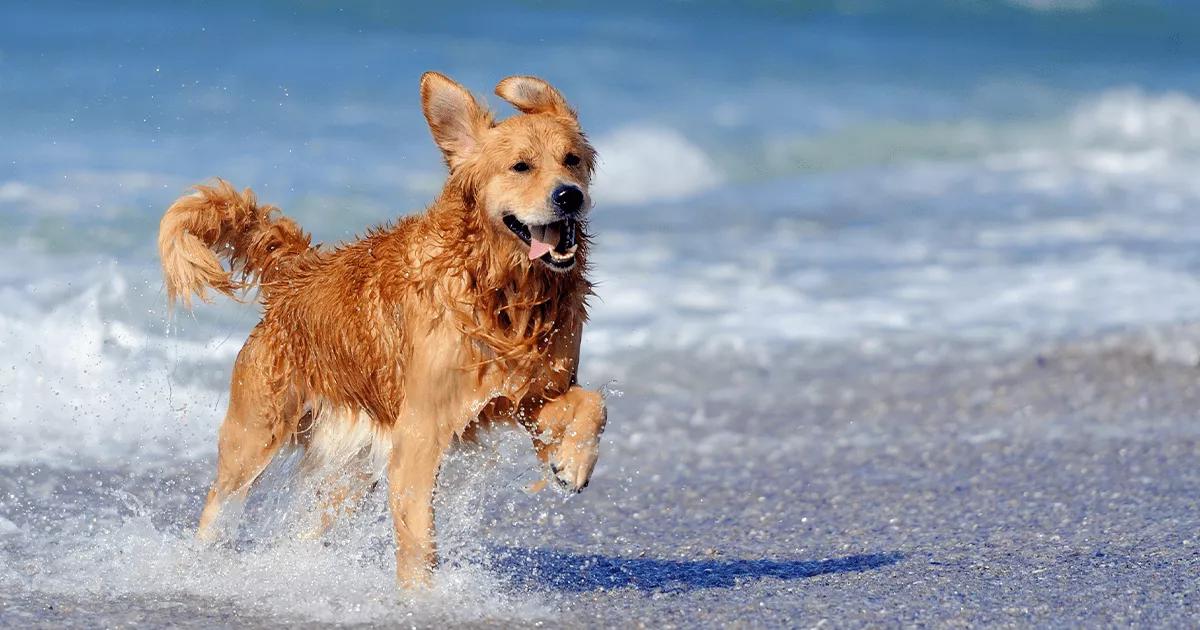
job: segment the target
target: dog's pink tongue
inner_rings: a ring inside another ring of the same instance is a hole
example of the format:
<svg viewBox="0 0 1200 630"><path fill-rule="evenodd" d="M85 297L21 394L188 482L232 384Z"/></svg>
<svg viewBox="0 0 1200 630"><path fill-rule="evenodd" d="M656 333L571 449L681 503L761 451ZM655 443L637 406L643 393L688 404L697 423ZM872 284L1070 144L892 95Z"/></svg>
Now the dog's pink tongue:
<svg viewBox="0 0 1200 630"><path fill-rule="evenodd" d="M538 240L536 237L532 237L530 242L529 257L530 260L534 260L539 258L551 251L552 247L551 245Z"/></svg>

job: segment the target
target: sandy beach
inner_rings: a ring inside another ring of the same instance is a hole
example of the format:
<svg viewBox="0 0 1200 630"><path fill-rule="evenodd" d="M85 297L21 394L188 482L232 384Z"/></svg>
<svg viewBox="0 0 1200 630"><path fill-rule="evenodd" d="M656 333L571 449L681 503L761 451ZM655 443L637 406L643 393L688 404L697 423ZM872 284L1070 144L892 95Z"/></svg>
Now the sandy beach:
<svg viewBox="0 0 1200 630"><path fill-rule="evenodd" d="M385 509L380 499L333 545L272 540L273 517L288 510L268 501L250 507L252 526L233 550L200 550L187 540L206 478L200 461L165 470L4 468L0 493L23 519L6 523L0 541L10 562L0 576L6 595L5 623L67 627L129 623L259 626L317 621L386 626L398 617L420 625L450 622L484 626L542 622L563 626L749 623L788 626L883 624L982 625L1185 625L1197 615L1200 425L1196 424L1198 326L1179 326L1108 334L1046 345L988 360L950 360L900 368L855 357L821 368L792 360L793 352L753 365L709 356L674 357L691 371L656 369L658 361L630 368L621 396L609 398L616 416L643 419L639 430L611 430L593 491L574 497L521 494L519 480L529 465L515 433L496 437L497 449L459 456L447 469L439 515L450 557L434 591L406 605L389 595ZM723 387L698 387L705 369L730 376ZM286 466L267 481L272 491L287 483ZM704 439L690 439L700 424Z"/></svg>

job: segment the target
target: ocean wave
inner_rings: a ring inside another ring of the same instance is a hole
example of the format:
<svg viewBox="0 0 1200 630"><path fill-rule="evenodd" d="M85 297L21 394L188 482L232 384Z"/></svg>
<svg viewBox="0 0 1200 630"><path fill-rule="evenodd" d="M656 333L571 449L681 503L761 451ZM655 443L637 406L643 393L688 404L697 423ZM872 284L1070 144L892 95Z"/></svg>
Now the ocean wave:
<svg viewBox="0 0 1200 630"><path fill-rule="evenodd" d="M875 252L873 259L854 262L863 269L853 279L836 274L827 263L807 269L782 260L787 251L818 250L826 236L779 227L766 236L726 234L731 244L721 256L705 261L690 259L677 242L627 233L612 233L597 253L597 297L585 338L584 382L606 383L625 354L668 350L757 352L783 343L879 345L903 337L973 340L977 343L1003 345L1032 337L1123 326L1162 323L1200 317L1200 280L1187 272L1103 247L1089 255L1065 260L993 260L1004 249L1071 246L1114 238L1162 238L1166 227L1146 227L1118 216L1093 220L1062 220L981 231L972 251L909 237L904 241L855 238L833 246ZM0 466L37 462L71 466L121 457L137 468L170 459L210 457L224 405L229 368L252 322L222 318L220 308L175 317L211 322L209 333L172 334L162 310L143 306L162 298L154 291L135 297L124 274L109 271L81 279L78 291L34 297L15 288L4 289L0 319L0 344L5 362L0 371L0 428L7 437L0 454ZM1180 233L1180 244L1195 236ZM254 307L240 306L250 318Z"/></svg>
<svg viewBox="0 0 1200 630"><path fill-rule="evenodd" d="M595 144L600 157L593 190L598 203L633 204L653 201L666 202L678 200L716 188L724 181L724 177L705 152L679 132L668 128L641 125L620 128L596 139Z"/></svg>
<svg viewBox="0 0 1200 630"><path fill-rule="evenodd" d="M849 124L828 133L770 138L763 143L760 156L742 155L742 162L762 165L757 171L742 174L747 178L777 177L797 173L830 173L882 167L893 168L902 175L905 168L926 163L976 165L1002 162L1019 169L1023 159L1030 159L1029 167L1070 167L1115 173L1181 168L1169 162L1179 157L1194 158L1200 154L1200 101L1180 92L1152 93L1132 86L1105 90L1080 97L1053 116L995 119L974 118L928 122L898 121L873 121Z"/></svg>
<svg viewBox="0 0 1200 630"><path fill-rule="evenodd" d="M1069 117L1068 123L1071 134L1075 139L1086 144L1124 148L1158 148L1200 150L1200 102L1183 93L1175 92L1152 94L1134 86L1106 91L1084 100Z"/></svg>
<svg viewBox="0 0 1200 630"><path fill-rule="evenodd" d="M193 457L212 451L211 438L220 416L220 391L198 382L178 382L179 367L231 359L238 346L223 344L220 338L205 342L170 338L149 332L146 327L162 327L161 315L125 321L111 317L104 309L130 298L129 285L123 275L110 272L83 275L74 286L61 287L59 296L42 296L40 302L13 288L3 290L4 311L0 312L0 341L5 365L0 372L0 428L6 436L6 445L0 449L0 466L45 461L67 466L115 458L125 459L132 465L152 463L173 456Z"/></svg>

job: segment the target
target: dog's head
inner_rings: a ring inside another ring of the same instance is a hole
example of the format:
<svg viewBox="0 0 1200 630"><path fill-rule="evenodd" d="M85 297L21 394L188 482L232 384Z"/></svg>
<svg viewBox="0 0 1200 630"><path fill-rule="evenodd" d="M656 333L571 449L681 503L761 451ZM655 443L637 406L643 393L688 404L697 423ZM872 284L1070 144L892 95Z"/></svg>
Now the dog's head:
<svg viewBox="0 0 1200 630"><path fill-rule="evenodd" d="M475 209L485 214L486 224L534 260L557 272L573 268L584 221L591 204L589 188L596 155L580 128L577 117L557 90L539 78L518 75L502 80L495 92L522 113L499 122L465 88L440 73L428 72L421 77L421 95L424 114L451 173L451 182L461 187Z"/></svg>

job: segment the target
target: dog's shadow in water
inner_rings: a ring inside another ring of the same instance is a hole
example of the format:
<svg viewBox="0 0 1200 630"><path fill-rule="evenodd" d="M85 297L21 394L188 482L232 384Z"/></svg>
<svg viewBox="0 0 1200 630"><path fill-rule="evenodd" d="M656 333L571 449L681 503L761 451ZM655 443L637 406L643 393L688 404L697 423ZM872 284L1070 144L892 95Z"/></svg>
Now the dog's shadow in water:
<svg viewBox="0 0 1200 630"><path fill-rule="evenodd" d="M823 560L756 560L734 559L677 560L648 558L629 558L589 554L579 554L550 549L531 549L504 547L495 549L494 568L519 585L575 592L617 588L632 588L642 591L668 590L673 591L730 587L742 580L765 578L789 580L810 578L822 575L874 570L901 561L904 556L899 553L880 553L855 555Z"/></svg>

